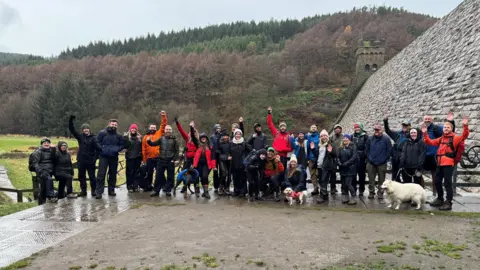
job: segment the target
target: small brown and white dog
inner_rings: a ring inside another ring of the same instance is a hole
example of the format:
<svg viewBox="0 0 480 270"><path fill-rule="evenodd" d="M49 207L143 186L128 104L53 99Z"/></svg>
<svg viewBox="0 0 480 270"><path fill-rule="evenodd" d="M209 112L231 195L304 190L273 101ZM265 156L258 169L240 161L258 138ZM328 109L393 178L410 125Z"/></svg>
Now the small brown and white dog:
<svg viewBox="0 0 480 270"><path fill-rule="evenodd" d="M296 192L291 188L286 188L283 193L284 193L289 202L289 205L293 205L293 200L299 200L299 204L303 204L304 200L305 200L307 195L307 191Z"/></svg>

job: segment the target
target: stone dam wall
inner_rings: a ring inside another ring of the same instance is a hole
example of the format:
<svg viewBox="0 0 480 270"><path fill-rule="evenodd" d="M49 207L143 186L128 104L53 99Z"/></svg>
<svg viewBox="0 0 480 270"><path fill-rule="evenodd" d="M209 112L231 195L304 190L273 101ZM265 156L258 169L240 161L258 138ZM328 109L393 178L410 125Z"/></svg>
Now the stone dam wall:
<svg viewBox="0 0 480 270"><path fill-rule="evenodd" d="M424 114L432 115L436 122L441 122L449 111L453 111L458 128L457 133L461 132L461 121L463 116L468 116L470 120L470 136L466 143L467 146L480 145L480 0L466 0L450 13L439 21L387 63L368 79L352 104L340 122L346 132L352 132L353 122L363 122L366 130L371 134L375 123L382 123L384 114L389 115L389 122L392 129L400 129L400 121L410 118L415 127L422 123ZM462 180L473 181L480 181L479 177L469 177L465 176Z"/></svg>

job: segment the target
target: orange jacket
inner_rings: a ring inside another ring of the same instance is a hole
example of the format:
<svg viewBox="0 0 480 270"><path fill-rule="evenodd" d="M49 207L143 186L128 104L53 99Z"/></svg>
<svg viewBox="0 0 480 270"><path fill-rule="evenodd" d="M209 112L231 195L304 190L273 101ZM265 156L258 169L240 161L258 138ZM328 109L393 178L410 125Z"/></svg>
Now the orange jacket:
<svg viewBox="0 0 480 270"><path fill-rule="evenodd" d="M153 158L157 158L159 155L160 147L158 146L150 146L146 143L149 137L152 142L157 140L164 135L165 126L167 125L168 120L166 115L162 116L160 128L152 135L144 135L142 142L142 152L143 162L146 163L147 159Z"/></svg>
<svg viewBox="0 0 480 270"><path fill-rule="evenodd" d="M469 132L468 125L463 125L463 131L462 135L456 135L452 132L446 136L445 133L442 137L432 140L429 138L428 133L424 133L424 140L427 145L434 146L439 146L437 153L437 164L440 166L454 166L455 163L454 158L447 157L445 154L453 152L450 147L449 144L450 137L453 137L453 145L455 150L458 151L460 144L466 140L469 136Z"/></svg>

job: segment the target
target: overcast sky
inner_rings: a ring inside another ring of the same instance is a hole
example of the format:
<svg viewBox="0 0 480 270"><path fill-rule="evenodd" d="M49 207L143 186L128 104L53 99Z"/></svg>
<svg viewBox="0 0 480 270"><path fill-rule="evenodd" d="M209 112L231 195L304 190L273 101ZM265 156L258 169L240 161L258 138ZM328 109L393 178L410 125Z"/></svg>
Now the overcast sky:
<svg viewBox="0 0 480 270"><path fill-rule="evenodd" d="M311 15L350 10L352 7L380 5L384 4L397 7L402 7L413 12L429 14L437 17L441 17L447 14L463 1L459 0L303 0L171 0L167 1L159 0L0 0L0 51L8 52L27 53L46 56L56 55L67 47L74 47L95 40L105 40L120 39L142 35L149 32L154 33L171 30L242 20L248 21L253 20L258 21L271 19L300 18Z"/></svg>

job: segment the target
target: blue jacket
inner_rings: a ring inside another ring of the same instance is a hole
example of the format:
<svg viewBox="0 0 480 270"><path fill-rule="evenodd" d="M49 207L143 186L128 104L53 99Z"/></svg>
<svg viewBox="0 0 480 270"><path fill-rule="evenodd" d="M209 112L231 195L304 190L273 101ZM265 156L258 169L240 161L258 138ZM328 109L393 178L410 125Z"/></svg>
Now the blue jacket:
<svg viewBox="0 0 480 270"><path fill-rule="evenodd" d="M392 145L389 137L383 135L379 137L373 135L369 137L366 146L367 160L373 165L377 166L382 165L387 163L391 156L392 149Z"/></svg>
<svg viewBox="0 0 480 270"><path fill-rule="evenodd" d="M177 181L179 181L181 180L185 185L187 181L185 173L189 170L188 169L184 169L179 173L177 177ZM197 179L199 176L199 174L197 170L195 168L193 171L192 177L193 175L192 180L193 180Z"/></svg>
<svg viewBox="0 0 480 270"><path fill-rule="evenodd" d="M106 129L102 130L101 130L97 136L97 148L98 148L100 152L100 156L107 157L118 157L118 153L124 149L124 145L125 145L123 136L122 136L116 132L107 131Z"/></svg>
<svg viewBox="0 0 480 270"><path fill-rule="evenodd" d="M389 129L389 125L388 120L384 120L385 131L390 138L394 141L394 146L392 152L393 157L396 158L400 158L404 143L408 142L407 141L410 137L409 132L403 132L403 130L398 131Z"/></svg>
<svg viewBox="0 0 480 270"><path fill-rule="evenodd" d="M442 137L443 133L443 125L438 125L432 124L427 128L427 132L431 140L436 139ZM425 156L435 156L438 150L438 146L433 146L427 145ZM422 139L423 139L423 134L421 135Z"/></svg>
<svg viewBox="0 0 480 270"><path fill-rule="evenodd" d="M318 149L318 146L320 142L320 136L318 131L312 133L311 132L309 136L307 133L307 140L308 156L308 160L315 161L315 151L312 151L310 148L310 143L313 141L315 145L315 149Z"/></svg>

